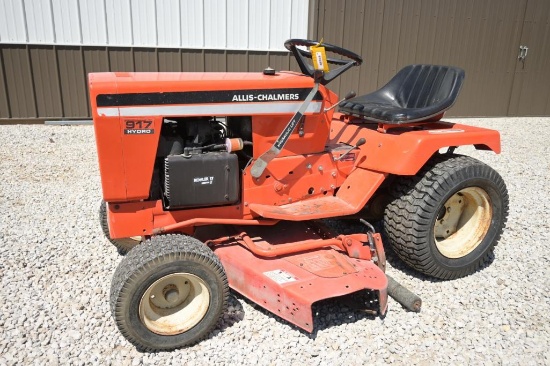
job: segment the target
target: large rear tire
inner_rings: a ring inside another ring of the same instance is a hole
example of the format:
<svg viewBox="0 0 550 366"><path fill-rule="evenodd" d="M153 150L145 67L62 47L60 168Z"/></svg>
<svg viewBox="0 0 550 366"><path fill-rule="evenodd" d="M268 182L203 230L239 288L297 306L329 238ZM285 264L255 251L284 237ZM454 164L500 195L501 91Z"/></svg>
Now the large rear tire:
<svg viewBox="0 0 550 366"><path fill-rule="evenodd" d="M214 253L205 245L196 239L182 235L164 235L153 237L137 246L125 256L117 268L112 281L110 302L112 314L117 326L126 339L140 350L145 351L171 350L193 344L204 338L217 323L226 308L229 292L228 282L222 264Z"/></svg>
<svg viewBox="0 0 550 366"><path fill-rule="evenodd" d="M398 256L411 267L427 275L442 279L453 279L470 275L490 261L494 247L500 238L507 218L509 199L505 183L499 174L487 165L471 157L449 154L434 156L417 175L410 177L398 177L390 189L392 200L385 209L384 220L384 229L390 244Z"/></svg>
<svg viewBox="0 0 550 366"><path fill-rule="evenodd" d="M102 200L100 205L99 212L99 219L100 223L103 233L108 240L115 246L119 254L123 255L127 254L130 250L141 242L142 237L135 237L116 239L111 239L108 225L108 221L106 209L106 203Z"/></svg>

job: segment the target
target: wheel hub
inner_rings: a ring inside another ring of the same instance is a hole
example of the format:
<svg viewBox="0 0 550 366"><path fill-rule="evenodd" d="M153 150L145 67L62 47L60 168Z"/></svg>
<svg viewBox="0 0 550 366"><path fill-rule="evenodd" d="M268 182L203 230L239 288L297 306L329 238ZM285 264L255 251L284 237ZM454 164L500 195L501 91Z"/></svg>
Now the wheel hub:
<svg viewBox="0 0 550 366"><path fill-rule="evenodd" d="M210 302L210 294L205 282L195 275L188 273L174 273L160 278L147 288L141 299L139 306L139 315L142 322L149 330L155 333L163 335L175 335L186 331L198 324L207 312Z"/></svg>
<svg viewBox="0 0 550 366"><path fill-rule="evenodd" d="M478 187L468 187L456 193L447 200L441 209L434 225L434 237L436 245L440 253L446 257L451 258L458 258L463 257L472 252L481 243L490 227L493 214L489 196L486 191Z"/></svg>

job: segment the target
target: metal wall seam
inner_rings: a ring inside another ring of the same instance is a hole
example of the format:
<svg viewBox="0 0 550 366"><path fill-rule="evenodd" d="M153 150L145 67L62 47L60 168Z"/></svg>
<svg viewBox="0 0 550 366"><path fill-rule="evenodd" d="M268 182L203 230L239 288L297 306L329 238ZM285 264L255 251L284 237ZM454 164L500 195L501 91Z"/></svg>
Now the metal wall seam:
<svg viewBox="0 0 550 366"><path fill-rule="evenodd" d="M105 9L107 17L107 33L108 37L107 42L108 45L122 45L133 46L132 19L129 0L106 0L106 7Z"/></svg>
<svg viewBox="0 0 550 366"><path fill-rule="evenodd" d="M162 47L179 47L181 43L180 19L181 15L180 2L177 0L164 0L156 2L156 16L157 46Z"/></svg>
<svg viewBox="0 0 550 366"><path fill-rule="evenodd" d="M248 0L227 0L227 6L226 17L227 31L226 33L227 37L226 48L233 50L246 50L248 47L248 37L242 37L243 34L249 35L249 26L248 22L249 14L249 4Z"/></svg>
<svg viewBox="0 0 550 366"><path fill-rule="evenodd" d="M253 16L249 16L248 22L249 26L248 41L248 48L257 50L262 48L269 48L270 38L269 32L270 28L270 1L265 1L249 0L248 4L249 8L249 14L253 14Z"/></svg>
<svg viewBox="0 0 550 366"><path fill-rule="evenodd" d="M52 14L49 8L50 1L47 2L43 1L24 0L25 11L25 15L27 19L27 23L29 36L29 43L34 43L38 44L45 43L55 43Z"/></svg>
<svg viewBox="0 0 550 366"><path fill-rule="evenodd" d="M26 43L27 38L27 34L25 26L25 18L23 4L22 2L2 1L0 4L0 42L17 42Z"/></svg>
<svg viewBox="0 0 550 366"><path fill-rule="evenodd" d="M205 16L204 4L202 1L186 0L182 2L180 14L181 46L183 48L187 48L183 45L187 45L190 48L204 48L205 44L204 32L205 26L204 20Z"/></svg>
<svg viewBox="0 0 550 366"><path fill-rule="evenodd" d="M136 45L150 47L157 47L157 21L155 13L156 9L155 2L150 0L132 0L130 3L132 30L132 46Z"/></svg>
<svg viewBox="0 0 550 366"><path fill-rule="evenodd" d="M80 17L78 7L79 1L63 0L52 0L51 4L52 6L52 12L53 16L52 19L56 44L77 44L81 43Z"/></svg>
<svg viewBox="0 0 550 366"><path fill-rule="evenodd" d="M270 37L268 50L276 50L281 48L286 39L290 38L291 22L292 0L271 0L270 19L270 26L269 33Z"/></svg>

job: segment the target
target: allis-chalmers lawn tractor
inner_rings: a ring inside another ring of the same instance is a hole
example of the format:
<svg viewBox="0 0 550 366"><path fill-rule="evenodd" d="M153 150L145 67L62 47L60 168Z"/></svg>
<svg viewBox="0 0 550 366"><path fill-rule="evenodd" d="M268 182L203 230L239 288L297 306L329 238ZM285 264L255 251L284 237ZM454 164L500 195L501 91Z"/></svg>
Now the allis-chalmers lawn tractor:
<svg viewBox="0 0 550 366"><path fill-rule="evenodd" d="M110 302L113 317L123 336L142 350L167 350L195 343L210 332L225 310L230 287L276 315L309 332L313 331L312 304L324 299L349 295L382 316L386 313L388 292L409 309L418 310L420 299L385 276L385 256L380 234L363 218L363 232L345 235L337 234L319 219L347 217L382 219L387 242L404 262L422 273L441 279L454 279L471 274L488 262L503 229L508 211L507 187L498 173L478 160L453 153L462 144L500 153L500 137L497 131L441 121L444 112L454 104L464 79L464 71L453 66L411 65L402 69L383 88L358 98L351 92L342 100L325 86L347 70L362 63L361 57L346 49L309 40L290 39L284 45L295 57L302 73L268 69L253 73L98 73L88 75L103 194L100 217L105 234L124 256L113 277ZM340 56L327 59L327 52Z"/></svg>

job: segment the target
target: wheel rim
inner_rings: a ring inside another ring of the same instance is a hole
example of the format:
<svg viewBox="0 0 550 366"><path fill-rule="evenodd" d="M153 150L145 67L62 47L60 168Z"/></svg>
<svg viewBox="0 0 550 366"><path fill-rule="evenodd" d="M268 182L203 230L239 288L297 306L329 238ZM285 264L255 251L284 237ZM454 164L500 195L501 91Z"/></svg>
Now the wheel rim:
<svg viewBox="0 0 550 366"><path fill-rule="evenodd" d="M460 258L465 256L473 251L478 247L485 237L491 225L493 214L489 196L484 189L477 187L469 187L459 191L449 198L441 209L435 222L434 227L434 237L437 248L442 255L449 258Z"/></svg>
<svg viewBox="0 0 550 366"><path fill-rule="evenodd" d="M205 282L197 276L187 273L175 273L163 277L154 282L145 292L141 299L139 306L139 313L142 323L152 332L162 335L173 335L182 333L190 329L199 323L204 317L209 307L210 301L210 294Z"/></svg>

